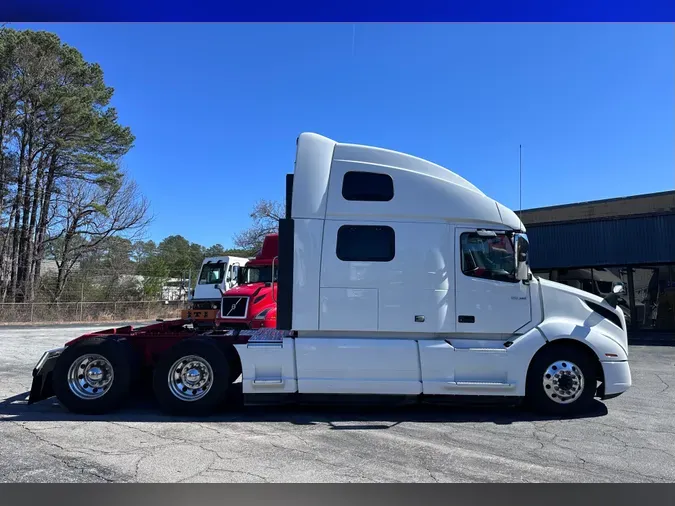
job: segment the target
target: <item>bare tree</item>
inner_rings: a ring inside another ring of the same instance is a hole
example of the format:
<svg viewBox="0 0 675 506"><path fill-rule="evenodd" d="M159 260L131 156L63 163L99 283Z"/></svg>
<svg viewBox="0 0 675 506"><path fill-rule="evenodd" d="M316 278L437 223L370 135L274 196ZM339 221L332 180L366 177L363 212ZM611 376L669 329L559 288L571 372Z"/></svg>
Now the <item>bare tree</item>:
<svg viewBox="0 0 675 506"><path fill-rule="evenodd" d="M278 228L279 220L283 218L284 214L284 203L263 199L256 203L250 216L253 221L252 225L243 231L236 234L233 239L234 243L237 247L252 253L257 251L261 248L265 236L269 234L278 232Z"/></svg>
<svg viewBox="0 0 675 506"><path fill-rule="evenodd" d="M51 249L57 265L57 278L52 294L53 300L58 301L73 269L84 257L92 255L112 236L124 237L130 240L137 239L152 219L148 216L149 203L139 192L135 182L122 177L120 182L107 185L93 184L86 181L66 180L60 193L58 212L59 227L62 231L59 239L51 242Z"/></svg>

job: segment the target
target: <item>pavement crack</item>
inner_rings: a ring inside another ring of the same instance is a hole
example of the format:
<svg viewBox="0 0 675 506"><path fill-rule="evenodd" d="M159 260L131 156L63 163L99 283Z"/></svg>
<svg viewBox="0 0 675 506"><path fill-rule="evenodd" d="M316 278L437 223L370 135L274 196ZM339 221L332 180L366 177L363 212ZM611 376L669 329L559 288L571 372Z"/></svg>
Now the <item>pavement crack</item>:
<svg viewBox="0 0 675 506"><path fill-rule="evenodd" d="M438 480L430 469L426 468L426 470L430 477L435 483L439 483L439 480Z"/></svg>
<svg viewBox="0 0 675 506"><path fill-rule="evenodd" d="M71 469L79 471L82 474L86 474L85 473L100 479L108 483L113 483L118 480L111 479L103 475L94 468L88 467L83 466L82 464L78 464L78 459L71 458L64 456L59 457L54 455L49 455L58 460Z"/></svg>
<svg viewBox="0 0 675 506"><path fill-rule="evenodd" d="M128 429L132 430L161 439L167 441L171 443L178 443L190 445L198 445L199 442L175 436L169 436L157 433L152 431L143 429L139 427L128 425L118 422L111 422L112 424Z"/></svg>
<svg viewBox="0 0 675 506"><path fill-rule="evenodd" d="M334 463L328 460L319 457L315 451L307 451L288 447L270 442L269 444L275 448L287 451L297 452L310 457L314 461L334 468L340 471L343 476L372 481L363 474L360 469L354 466ZM355 471L356 474L345 472L346 470Z"/></svg>
<svg viewBox="0 0 675 506"><path fill-rule="evenodd" d="M250 476L258 479L265 483L269 483L268 479L264 476L246 471L218 468L209 467L209 468L193 476L180 480L179 483L186 482L199 476L204 474L211 473L215 473L215 474L223 472L223 473L240 474Z"/></svg>
<svg viewBox="0 0 675 506"><path fill-rule="evenodd" d="M57 449L66 455L59 455L52 453L46 453L51 457L60 462L70 469L76 470L83 474L88 474L104 481L111 483L116 481L105 476L95 468L90 465L85 463L83 458L70 456L67 454L78 453L85 453L76 449L70 449L53 442L42 436L22 423L21 422L10 422L18 426L35 438L39 442Z"/></svg>
<svg viewBox="0 0 675 506"><path fill-rule="evenodd" d="M12 423L23 429L40 442L56 448L64 452L70 452L71 450L51 441L37 433L37 432L31 429L24 424L20 422L11 421L10 423Z"/></svg>
<svg viewBox="0 0 675 506"><path fill-rule="evenodd" d="M217 429L216 427L212 427L212 426L205 423L199 423L198 426L199 427L204 429L215 433L222 436L223 432L222 431Z"/></svg>
<svg viewBox="0 0 675 506"><path fill-rule="evenodd" d="M663 379L658 373L654 373L654 374L665 386L666 387L656 393L660 394L665 392L669 388L669 384L664 380Z"/></svg>

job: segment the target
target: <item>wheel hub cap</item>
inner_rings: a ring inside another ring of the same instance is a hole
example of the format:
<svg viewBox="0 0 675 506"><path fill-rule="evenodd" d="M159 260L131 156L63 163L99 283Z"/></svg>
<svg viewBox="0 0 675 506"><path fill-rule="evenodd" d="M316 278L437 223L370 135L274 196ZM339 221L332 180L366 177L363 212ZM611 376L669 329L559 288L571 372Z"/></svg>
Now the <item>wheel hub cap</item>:
<svg viewBox="0 0 675 506"><path fill-rule="evenodd" d="M191 385L198 384L201 379L202 376L199 370L194 368L191 368L185 373L184 378L185 382Z"/></svg>
<svg viewBox="0 0 675 506"><path fill-rule="evenodd" d="M104 374L102 369L98 367L92 367L87 370L86 376L89 381L94 382L98 382L102 380Z"/></svg>
<svg viewBox="0 0 675 506"><path fill-rule="evenodd" d="M198 400L205 396L209 391L213 383L213 371L208 361L201 357L197 356L187 356L181 358L175 362L169 370L168 379L168 385L172 394L180 400L189 402Z"/></svg>
<svg viewBox="0 0 675 506"><path fill-rule="evenodd" d="M549 398L555 402L561 404L566 404L571 403L578 399L584 388L584 377L582 372L576 364L568 361L557 361L549 366L543 376L543 384L544 390Z"/></svg>
<svg viewBox="0 0 675 506"><path fill-rule="evenodd" d="M101 355L95 354L87 354L81 356L74 360L69 369L68 374L68 386L72 393L81 399L92 400L100 398L108 392L113 383L114 377L114 371L112 365L106 358Z"/></svg>

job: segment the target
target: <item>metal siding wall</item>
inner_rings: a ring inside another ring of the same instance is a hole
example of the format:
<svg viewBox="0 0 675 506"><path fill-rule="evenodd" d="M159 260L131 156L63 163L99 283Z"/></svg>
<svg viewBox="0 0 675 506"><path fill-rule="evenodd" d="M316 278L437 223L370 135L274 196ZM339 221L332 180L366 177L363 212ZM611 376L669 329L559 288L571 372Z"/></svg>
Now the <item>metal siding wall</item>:
<svg viewBox="0 0 675 506"><path fill-rule="evenodd" d="M527 230L530 241L530 261L532 269L561 268L660 263L675 262L675 214L608 220L588 221L573 223L557 223L527 226Z"/></svg>

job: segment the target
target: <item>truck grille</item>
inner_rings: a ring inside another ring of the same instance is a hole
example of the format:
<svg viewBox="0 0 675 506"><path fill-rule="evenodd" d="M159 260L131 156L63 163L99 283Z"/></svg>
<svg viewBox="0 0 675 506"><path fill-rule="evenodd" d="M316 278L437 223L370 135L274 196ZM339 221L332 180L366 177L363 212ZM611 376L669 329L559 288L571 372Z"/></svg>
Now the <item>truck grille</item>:
<svg viewBox="0 0 675 506"><path fill-rule="evenodd" d="M221 318L245 318L247 313L248 301L248 297L223 297L222 301Z"/></svg>

